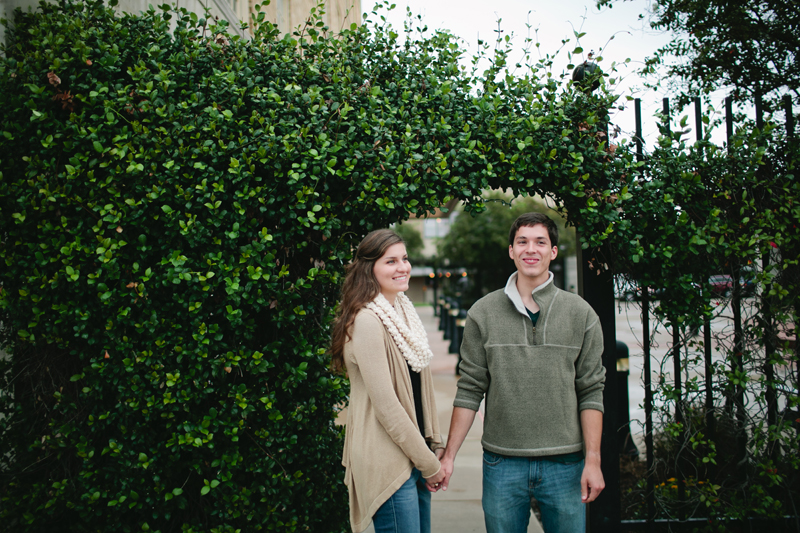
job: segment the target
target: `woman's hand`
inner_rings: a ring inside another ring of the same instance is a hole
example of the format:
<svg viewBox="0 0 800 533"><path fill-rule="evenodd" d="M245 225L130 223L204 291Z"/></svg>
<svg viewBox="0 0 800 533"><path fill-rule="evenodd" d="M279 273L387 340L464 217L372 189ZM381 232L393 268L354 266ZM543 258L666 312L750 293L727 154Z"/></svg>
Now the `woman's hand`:
<svg viewBox="0 0 800 533"><path fill-rule="evenodd" d="M441 482L445 479L445 474L444 469L440 468L439 472L433 476L425 478L427 487L430 492L437 492L441 486Z"/></svg>

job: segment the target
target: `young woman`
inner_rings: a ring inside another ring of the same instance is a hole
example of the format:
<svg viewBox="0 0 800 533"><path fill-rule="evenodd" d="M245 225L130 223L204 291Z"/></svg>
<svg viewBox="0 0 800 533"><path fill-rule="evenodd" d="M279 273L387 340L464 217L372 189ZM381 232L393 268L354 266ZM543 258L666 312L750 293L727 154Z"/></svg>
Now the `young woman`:
<svg viewBox="0 0 800 533"><path fill-rule="evenodd" d="M332 364L335 371L346 371L351 383L351 390L342 463L346 467L345 482L349 491L351 526L354 533L361 533L373 520L376 533L430 533L430 490L436 490L444 477L439 460L444 447L440 434L429 365L432 355L424 328L411 302L403 293L408 289L411 269L403 240L391 230L376 230L367 235L359 245L353 263L348 266L331 344Z"/></svg>

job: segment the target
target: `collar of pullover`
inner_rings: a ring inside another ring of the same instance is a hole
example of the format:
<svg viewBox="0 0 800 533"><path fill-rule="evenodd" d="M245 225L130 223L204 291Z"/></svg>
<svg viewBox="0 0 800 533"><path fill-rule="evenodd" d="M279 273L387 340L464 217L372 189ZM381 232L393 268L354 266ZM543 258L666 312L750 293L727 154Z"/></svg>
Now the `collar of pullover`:
<svg viewBox="0 0 800 533"><path fill-rule="evenodd" d="M520 314L521 314L527 318L528 314L518 290L516 284L518 272L514 272L509 278L504 291ZM552 284L554 277L553 273L549 272L548 280L537 287L532 291L532 294L536 294Z"/></svg>

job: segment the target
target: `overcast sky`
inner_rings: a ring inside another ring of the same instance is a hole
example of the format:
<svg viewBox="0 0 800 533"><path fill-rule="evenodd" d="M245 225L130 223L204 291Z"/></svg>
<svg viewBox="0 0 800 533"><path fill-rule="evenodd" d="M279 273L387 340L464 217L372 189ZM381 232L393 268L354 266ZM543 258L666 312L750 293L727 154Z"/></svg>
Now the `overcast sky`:
<svg viewBox="0 0 800 533"><path fill-rule="evenodd" d="M561 62L557 68L562 71L567 64L566 51L572 51L576 45L574 31L587 33L579 42L587 55L592 49L597 55L602 49L604 71L614 61L621 65L627 58L631 60L630 64L618 66L622 84L614 91L625 96L629 94L642 98L643 124L646 142L653 143L658 130L653 115L661 110L662 98L670 95L643 90L636 72L646 58L669 41L671 35L651 30L648 23L647 0L618 1L613 8L598 10L592 0L395 0L396 7L392 12L381 11L395 28L402 29L408 5L414 14L421 14L429 29L445 29L462 38L470 55L476 51L478 38L491 42L495 41L498 18L504 34L512 35L517 49L522 50L525 36L529 33L526 23L531 25L531 37L539 40L541 53L553 54L560 48L562 39L571 39L570 43L559 55ZM617 111L613 120L622 130L625 137L631 138L634 130L634 110L631 102L624 111ZM378 2L374 0L362 0L362 11L369 14ZM683 114L693 115L693 110L686 110Z"/></svg>

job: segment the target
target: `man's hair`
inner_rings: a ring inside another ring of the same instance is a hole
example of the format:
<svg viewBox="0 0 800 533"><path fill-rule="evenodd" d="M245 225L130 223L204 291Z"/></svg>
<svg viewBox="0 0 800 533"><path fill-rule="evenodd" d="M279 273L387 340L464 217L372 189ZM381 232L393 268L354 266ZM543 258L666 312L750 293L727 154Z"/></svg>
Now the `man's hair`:
<svg viewBox="0 0 800 533"><path fill-rule="evenodd" d="M509 243L512 247L518 230L522 227L530 227L538 225L544 225L548 232L549 238L553 247L558 246L558 229L554 221L545 214L536 212L529 212L519 216L512 225L509 234Z"/></svg>

